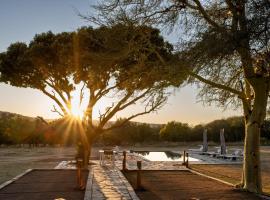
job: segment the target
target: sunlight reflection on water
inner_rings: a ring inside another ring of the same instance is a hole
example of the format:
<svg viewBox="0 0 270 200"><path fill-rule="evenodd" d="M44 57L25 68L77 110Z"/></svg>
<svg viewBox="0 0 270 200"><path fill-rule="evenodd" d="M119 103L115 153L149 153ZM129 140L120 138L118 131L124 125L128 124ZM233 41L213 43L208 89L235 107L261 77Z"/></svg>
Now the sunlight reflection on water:
<svg viewBox="0 0 270 200"><path fill-rule="evenodd" d="M135 151L135 153L137 153L141 155L145 158L151 161L183 161L183 158L181 154L169 151L160 152L142 151ZM191 157L189 157L189 161L196 162L201 161L201 160Z"/></svg>

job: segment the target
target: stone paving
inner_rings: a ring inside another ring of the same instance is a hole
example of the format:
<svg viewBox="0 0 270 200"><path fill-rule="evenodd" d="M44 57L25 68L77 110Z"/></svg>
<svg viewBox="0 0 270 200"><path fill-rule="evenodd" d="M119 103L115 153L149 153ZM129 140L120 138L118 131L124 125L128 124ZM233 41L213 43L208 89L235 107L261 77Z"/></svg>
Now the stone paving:
<svg viewBox="0 0 270 200"><path fill-rule="evenodd" d="M85 194L84 200L114 200L118 199L125 200L140 200L137 196L132 187L123 175L117 166L113 167L112 163L106 162L104 166L101 166L97 160L91 161L92 165L90 165L89 169L90 171L88 176ZM76 167L73 161L63 161L54 168L59 169L75 169Z"/></svg>
<svg viewBox="0 0 270 200"><path fill-rule="evenodd" d="M100 166L98 163L97 165L93 165L91 169L92 173L89 175L85 198L84 200L94 199L103 200L107 199L108 200L116 199L131 200L139 200L133 189L129 183L123 175L119 170L119 169L108 165L104 166Z"/></svg>

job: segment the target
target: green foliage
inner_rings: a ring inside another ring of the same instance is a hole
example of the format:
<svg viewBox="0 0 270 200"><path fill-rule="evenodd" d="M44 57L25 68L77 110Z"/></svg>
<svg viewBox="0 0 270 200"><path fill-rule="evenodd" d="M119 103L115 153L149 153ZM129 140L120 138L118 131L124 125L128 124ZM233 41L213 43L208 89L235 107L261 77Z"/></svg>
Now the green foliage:
<svg viewBox="0 0 270 200"><path fill-rule="evenodd" d="M207 124L205 127L208 131L208 139L212 141L219 142L220 140L220 135L219 137L220 129L224 128L225 130L224 134L225 136L225 140L229 142L239 141L243 141L244 139L244 121L242 117L231 117L229 118L220 120L216 120Z"/></svg>
<svg viewBox="0 0 270 200"><path fill-rule="evenodd" d="M209 141L220 142L220 129L225 128L225 141L230 142L243 141L244 137L244 120L240 117L230 117L230 118L219 120L215 120L211 122L204 125L197 125L193 127L189 126L185 124L178 122L170 122L163 127L160 131L160 136L162 140L171 141L179 141L183 142L194 141L203 141L203 133L204 129L207 129L207 136Z"/></svg>
<svg viewBox="0 0 270 200"><path fill-rule="evenodd" d="M160 131L160 136L162 140L173 141L189 141L189 137L191 132L191 128L187 125L189 124L179 122L171 121L173 122L168 122Z"/></svg>
<svg viewBox="0 0 270 200"><path fill-rule="evenodd" d="M126 124L116 129L114 129L103 134L99 139L99 140L108 144L118 144L116 145L125 144L130 144L148 142L155 142L159 140L159 132L160 126L152 127L148 124L143 123L127 122ZM124 119L119 119L116 123L122 123L120 122Z"/></svg>
<svg viewBox="0 0 270 200"><path fill-rule="evenodd" d="M225 138L226 142L236 142L243 141L244 137L244 123L242 117L231 117L226 119L216 120L206 124L200 124L193 127L185 123L177 122L173 121L169 122L165 125L149 124L144 123L128 122L124 125L118 128L110 130L99 136L98 141L107 144L114 145L118 145L142 143L152 143L164 141L179 142L191 142L195 141L202 142L203 138L203 132L206 127L207 131L208 141L220 142L219 133L221 128L225 128ZM2 114L0 121L0 144L48 144L52 145L56 144L67 145L76 145L80 139L79 126L77 121L70 122L70 119L65 118L53 121L48 124L42 123L39 119L29 118L12 114ZM266 119L261 131L264 144L268 144L270 140L270 121ZM125 119L120 119L115 122L115 124L120 124Z"/></svg>
<svg viewBox="0 0 270 200"><path fill-rule="evenodd" d="M1 113L0 122L0 143L11 144L15 144L20 143L34 131L35 127L35 122L30 118L26 118L19 115L15 115L8 113Z"/></svg>

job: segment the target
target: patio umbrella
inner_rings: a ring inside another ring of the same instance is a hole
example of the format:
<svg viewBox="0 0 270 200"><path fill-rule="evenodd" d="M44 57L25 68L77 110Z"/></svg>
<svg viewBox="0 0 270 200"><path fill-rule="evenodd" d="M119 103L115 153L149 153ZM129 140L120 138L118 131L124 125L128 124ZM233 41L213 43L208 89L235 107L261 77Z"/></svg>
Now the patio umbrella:
<svg viewBox="0 0 270 200"><path fill-rule="evenodd" d="M208 151L207 135L207 129L204 129L203 136L203 150L201 151L206 152Z"/></svg>
<svg viewBox="0 0 270 200"><path fill-rule="evenodd" d="M226 148L225 141L224 132L224 128L222 129L220 129L220 135L221 149L220 150L222 151L219 153L223 155L226 154Z"/></svg>

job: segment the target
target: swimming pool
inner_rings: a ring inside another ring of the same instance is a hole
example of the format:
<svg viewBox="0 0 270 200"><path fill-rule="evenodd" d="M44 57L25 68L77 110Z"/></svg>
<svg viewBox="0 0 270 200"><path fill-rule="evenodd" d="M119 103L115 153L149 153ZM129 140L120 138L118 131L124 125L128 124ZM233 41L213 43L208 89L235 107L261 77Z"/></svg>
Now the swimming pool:
<svg viewBox="0 0 270 200"><path fill-rule="evenodd" d="M133 152L138 154L142 156L146 159L152 161L183 161L183 157L180 153L176 153L171 151L161 151L157 152L153 151L133 151ZM202 160L195 158L191 157L190 156L188 160L192 162L197 162Z"/></svg>

